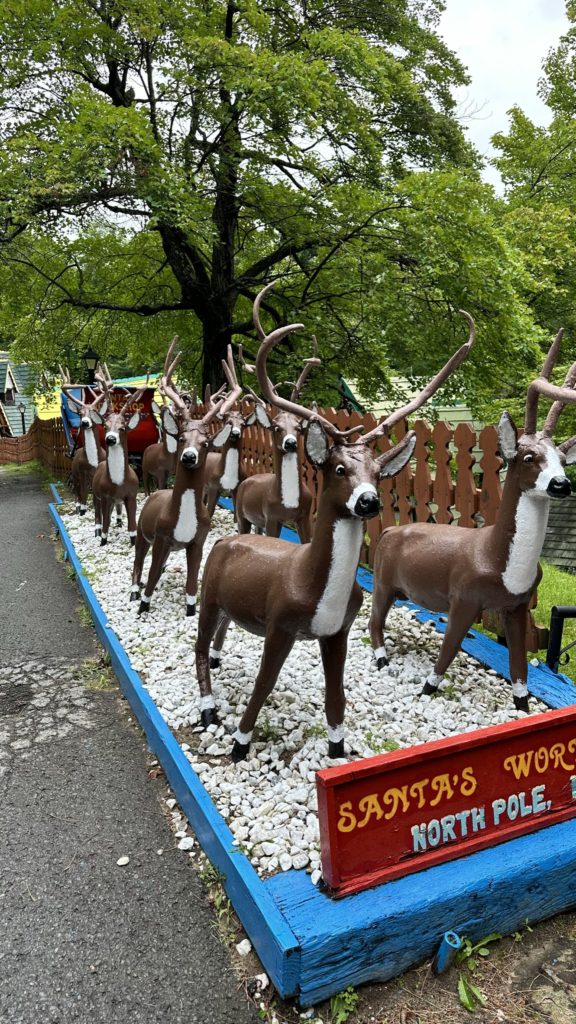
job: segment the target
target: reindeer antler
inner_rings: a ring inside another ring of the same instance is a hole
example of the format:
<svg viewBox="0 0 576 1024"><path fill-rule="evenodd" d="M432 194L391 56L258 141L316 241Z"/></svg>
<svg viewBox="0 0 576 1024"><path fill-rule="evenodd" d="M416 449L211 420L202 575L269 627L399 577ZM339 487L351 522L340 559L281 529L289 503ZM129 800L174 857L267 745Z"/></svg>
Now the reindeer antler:
<svg viewBox="0 0 576 1024"><path fill-rule="evenodd" d="M238 399L241 394L242 388L238 382L233 357L231 344L227 346L227 359L222 361L222 367L230 389L229 395L225 396L224 401L219 410L221 416L228 412Z"/></svg>
<svg viewBox="0 0 576 1024"><path fill-rule="evenodd" d="M576 392L574 388L576 381L576 362L572 364L567 373L562 388L549 383L549 378L557 359L564 331L560 328L549 350L539 377L528 386L526 406L525 433L530 434L535 433L537 428L538 401L541 394L555 400L549 411L543 426L542 433L546 436L552 435L564 406L576 403ZM561 444L559 449L564 450Z"/></svg>
<svg viewBox="0 0 576 1024"><path fill-rule="evenodd" d="M175 335L170 344L164 362L164 371L159 384L159 390L171 400L176 410L186 412L187 407L180 393L173 384L172 377L174 371L182 358L182 351L175 353L175 349L178 341L178 336Z"/></svg>
<svg viewBox="0 0 576 1024"><path fill-rule="evenodd" d="M70 371L68 367L64 368L60 363L59 366L59 370L61 377L63 385L71 385L72 381L71 382Z"/></svg>
<svg viewBox="0 0 576 1024"><path fill-rule="evenodd" d="M469 327L469 334L468 341L457 350L444 366L426 386L411 400L403 406L393 412L382 421L372 430L361 438L362 443L370 442L383 435L388 435L392 426L424 405L466 358L474 344L476 331L474 320L469 313L462 309L457 311L467 320Z"/></svg>

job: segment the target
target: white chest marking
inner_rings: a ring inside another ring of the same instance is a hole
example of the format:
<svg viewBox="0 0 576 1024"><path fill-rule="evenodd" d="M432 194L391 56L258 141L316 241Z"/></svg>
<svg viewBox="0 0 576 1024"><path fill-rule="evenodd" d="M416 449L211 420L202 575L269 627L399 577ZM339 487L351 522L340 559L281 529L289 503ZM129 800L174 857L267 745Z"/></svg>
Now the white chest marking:
<svg viewBox="0 0 576 1024"><path fill-rule="evenodd" d="M235 448L230 448L226 455L224 471L220 481L221 487L227 490L233 490L238 486L239 476L239 451Z"/></svg>
<svg viewBox="0 0 576 1024"><path fill-rule="evenodd" d="M121 443L107 448L107 462L109 474L112 481L115 485L119 486L123 484L125 475L124 472L124 451Z"/></svg>
<svg viewBox="0 0 576 1024"><path fill-rule="evenodd" d="M187 544L191 542L195 536L197 529L196 495L194 490L190 489L184 492L181 497L179 516L174 531L174 538L178 543Z"/></svg>
<svg viewBox="0 0 576 1024"><path fill-rule="evenodd" d="M166 432L165 437L165 442L168 453L172 454L176 452L177 448L177 439L172 435Z"/></svg>
<svg viewBox="0 0 576 1024"><path fill-rule="evenodd" d="M332 558L325 588L311 623L311 632L319 636L328 636L337 633L342 627L354 581L363 537L363 523L356 519L337 520L333 528Z"/></svg>
<svg viewBox="0 0 576 1024"><path fill-rule="evenodd" d="M523 494L518 503L515 522L516 528L510 549L508 560L502 579L507 590L513 594L520 594L529 590L536 579L538 561L544 541L548 518L550 500L545 497L533 497Z"/></svg>
<svg viewBox="0 0 576 1024"><path fill-rule="evenodd" d="M295 451L294 453L283 454L281 465L281 496L282 504L287 508L298 508L300 496L298 461L298 455Z"/></svg>
<svg viewBox="0 0 576 1024"><path fill-rule="evenodd" d="M92 468L97 468L98 464L98 452L93 429L84 429L84 443L87 461Z"/></svg>

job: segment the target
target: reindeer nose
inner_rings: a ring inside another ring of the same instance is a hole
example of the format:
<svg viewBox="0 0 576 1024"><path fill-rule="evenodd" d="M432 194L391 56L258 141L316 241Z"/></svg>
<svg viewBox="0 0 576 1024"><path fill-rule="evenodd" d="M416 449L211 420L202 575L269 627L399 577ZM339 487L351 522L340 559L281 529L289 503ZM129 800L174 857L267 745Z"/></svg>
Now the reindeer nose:
<svg viewBox="0 0 576 1024"><path fill-rule="evenodd" d="M553 497L562 498L571 494L571 488L569 480L564 476L556 476L551 479L547 488L547 493Z"/></svg>
<svg viewBox="0 0 576 1024"><path fill-rule="evenodd" d="M284 439L282 447L284 451L289 452L293 452L297 450L297 441L295 437L289 435Z"/></svg>
<svg viewBox="0 0 576 1024"><path fill-rule="evenodd" d="M187 467L193 467L197 464L198 460L198 455L195 449L185 449L181 456L181 460L183 464Z"/></svg>
<svg viewBox="0 0 576 1024"><path fill-rule="evenodd" d="M118 440L115 434L107 434L105 440L106 445L109 446L113 446L117 444L117 440Z"/></svg>
<svg viewBox="0 0 576 1024"><path fill-rule="evenodd" d="M87 417L83 417L81 421L82 426L86 428L90 426L91 424L91 420Z"/></svg>
<svg viewBox="0 0 576 1024"><path fill-rule="evenodd" d="M240 438L241 432L239 428L232 428L231 432L231 436L236 438Z"/></svg>
<svg viewBox="0 0 576 1024"><path fill-rule="evenodd" d="M378 514L379 510L379 499L377 494L373 494L369 492L359 495L354 507L354 514L360 518L366 519L371 518Z"/></svg>

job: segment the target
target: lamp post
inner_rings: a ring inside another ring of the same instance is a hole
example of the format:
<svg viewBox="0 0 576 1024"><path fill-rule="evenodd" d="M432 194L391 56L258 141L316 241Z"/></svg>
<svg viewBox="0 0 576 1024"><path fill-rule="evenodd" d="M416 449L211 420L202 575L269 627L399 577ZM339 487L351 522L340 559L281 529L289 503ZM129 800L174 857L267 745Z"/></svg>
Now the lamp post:
<svg viewBox="0 0 576 1024"><path fill-rule="evenodd" d="M84 364L87 374L87 381L88 385L93 385L95 382L95 372L99 362L100 358L99 354L94 351L91 347L88 347L81 356L81 359Z"/></svg>
<svg viewBox="0 0 576 1024"><path fill-rule="evenodd" d="M22 434L26 434L25 415L26 407L23 402L19 402L17 407L19 412L20 412L22 425Z"/></svg>

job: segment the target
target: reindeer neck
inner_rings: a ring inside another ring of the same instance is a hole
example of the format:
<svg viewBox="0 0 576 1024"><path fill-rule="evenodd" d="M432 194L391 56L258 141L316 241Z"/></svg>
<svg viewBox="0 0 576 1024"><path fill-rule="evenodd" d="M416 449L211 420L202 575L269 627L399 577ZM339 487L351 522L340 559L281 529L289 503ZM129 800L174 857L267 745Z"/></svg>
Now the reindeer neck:
<svg viewBox="0 0 576 1024"><path fill-rule="evenodd" d="M117 486L121 486L125 481L128 475L129 466L126 433L120 433L120 443L107 447L106 454L107 471L112 483Z"/></svg>
<svg viewBox="0 0 576 1024"><path fill-rule="evenodd" d="M549 511L550 499L545 495L534 496L529 492L522 492L516 482L513 471L509 470L503 489L500 509L495 524L490 528L489 549L497 570L507 590L514 594L521 594L530 590L536 579L538 563L545 537Z"/></svg>
<svg viewBox="0 0 576 1024"><path fill-rule="evenodd" d="M219 473L220 477L220 485L227 490L233 490L238 486L239 480L240 456L240 450L238 446L227 442L223 447Z"/></svg>
<svg viewBox="0 0 576 1024"><path fill-rule="evenodd" d="M355 579L364 532L363 521L355 517L340 516L324 493L320 500L314 534L305 554L308 564L308 573L315 590L320 590L320 596L311 624L311 631L316 635L332 635L341 629L347 609Z"/></svg>
<svg viewBox="0 0 576 1024"><path fill-rule="evenodd" d="M283 505L287 508L297 508L300 503L301 484L300 475L300 459L298 451L294 452L282 453L275 445L274 450L274 471L278 496Z"/></svg>
<svg viewBox="0 0 576 1024"><path fill-rule="evenodd" d="M178 461L170 502L170 510L174 521L173 532L174 540L182 544L190 544L196 535L199 520L205 519L206 515L203 502L204 472L203 468L186 469L182 463Z"/></svg>
<svg viewBox="0 0 576 1024"><path fill-rule="evenodd" d="M91 467L96 468L101 460L102 452L99 442L96 430L92 427L87 428L83 427L83 442L87 461Z"/></svg>

